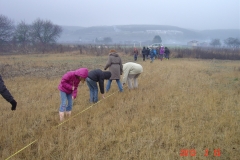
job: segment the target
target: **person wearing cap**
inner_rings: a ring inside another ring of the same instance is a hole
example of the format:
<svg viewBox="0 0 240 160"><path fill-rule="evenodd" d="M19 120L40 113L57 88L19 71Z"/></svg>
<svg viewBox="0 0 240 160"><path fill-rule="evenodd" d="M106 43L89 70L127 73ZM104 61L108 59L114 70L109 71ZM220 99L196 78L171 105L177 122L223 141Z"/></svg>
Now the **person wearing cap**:
<svg viewBox="0 0 240 160"><path fill-rule="evenodd" d="M111 71L111 76L107 83L106 90L107 93L109 91L111 86L112 80L116 80L118 87L120 92L123 92L123 88L121 83L120 80L120 75L122 75L122 66L123 68L122 63L122 61L118 54L117 54L115 50L110 50L110 51L109 55L108 60L104 69L105 70L109 68L110 73Z"/></svg>
<svg viewBox="0 0 240 160"><path fill-rule="evenodd" d="M60 94L61 102L59 110L60 121L63 121L64 119L64 114L66 111L66 115L70 116L71 114L73 102L72 100L76 98L77 96L79 82L84 83L85 80L88 76L88 69L86 68L80 68L74 71L70 71L63 75L63 76L58 87L59 91L60 89Z"/></svg>
<svg viewBox="0 0 240 160"><path fill-rule="evenodd" d="M123 65L123 86L127 81L128 85L129 90L130 89L137 88L138 86L138 81L137 79L142 72L143 72L143 68L140 64L132 62L128 62L124 64ZM132 84L133 81L133 86Z"/></svg>
<svg viewBox="0 0 240 160"><path fill-rule="evenodd" d="M88 73L88 77L86 79L87 84L89 88L90 94L90 103L96 103L98 100L98 89L97 82L98 82L101 94L102 94L102 98L104 99L105 98L104 95L104 80L108 80L111 76L111 72L109 71L103 71L99 69L95 69L93 70L92 70Z"/></svg>
<svg viewBox="0 0 240 160"><path fill-rule="evenodd" d="M0 93L6 101L10 103L12 105L11 110L13 110L11 111L16 110L17 103L9 91L5 85L3 80L0 74Z"/></svg>

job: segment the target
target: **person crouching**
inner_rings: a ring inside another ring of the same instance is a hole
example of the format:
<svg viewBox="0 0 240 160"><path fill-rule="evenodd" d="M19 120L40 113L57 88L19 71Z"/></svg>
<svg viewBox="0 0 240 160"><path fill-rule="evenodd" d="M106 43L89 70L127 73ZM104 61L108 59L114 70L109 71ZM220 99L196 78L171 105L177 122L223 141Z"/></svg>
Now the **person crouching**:
<svg viewBox="0 0 240 160"><path fill-rule="evenodd" d="M130 89L137 88L138 86L138 81L137 79L139 76L143 71L143 67L139 64L133 62L130 62L123 64L123 86L127 81L128 83L128 88ZM133 80L133 84L132 86L132 82Z"/></svg>
<svg viewBox="0 0 240 160"><path fill-rule="evenodd" d="M60 91L61 102L59 110L60 121L63 121L64 119L64 113L66 110L66 115L70 116L71 114L73 102L71 101L77 97L77 91L79 83L84 83L84 82L88 75L88 69L86 68L81 68L74 71L70 71L65 74L64 74L58 87L58 88Z"/></svg>

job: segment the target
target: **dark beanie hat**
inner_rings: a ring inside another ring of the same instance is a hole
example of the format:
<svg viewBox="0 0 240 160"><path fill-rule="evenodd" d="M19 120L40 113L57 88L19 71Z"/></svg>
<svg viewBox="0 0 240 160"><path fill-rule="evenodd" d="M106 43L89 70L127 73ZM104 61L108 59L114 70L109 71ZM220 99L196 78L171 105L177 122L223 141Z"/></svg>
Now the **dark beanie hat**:
<svg viewBox="0 0 240 160"><path fill-rule="evenodd" d="M105 79L109 79L111 76L111 72L109 71L105 71L103 72L104 78Z"/></svg>

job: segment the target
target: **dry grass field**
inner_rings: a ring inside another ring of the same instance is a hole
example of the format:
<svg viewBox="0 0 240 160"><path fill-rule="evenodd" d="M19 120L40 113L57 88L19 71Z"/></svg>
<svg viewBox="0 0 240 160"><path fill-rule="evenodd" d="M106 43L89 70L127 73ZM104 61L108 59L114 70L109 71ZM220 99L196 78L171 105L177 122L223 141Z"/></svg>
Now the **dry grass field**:
<svg viewBox="0 0 240 160"><path fill-rule="evenodd" d="M58 109L61 101L57 87L63 74L69 70L73 70L82 67L86 67L90 69L103 68L107 60L107 56L97 56L81 55L74 53L55 54L21 55L1 56L1 73L6 85L18 103L17 110L13 112L9 103L0 97L1 110L0 115L0 125L1 129L0 140L0 159L29 160L106 160L152 160L205 159L238 160L240 156L240 65L239 61L189 59L173 59L161 61L156 60L152 63L148 61L144 62L139 58L138 63L142 64L144 71L139 78L139 89L129 91L125 85L124 93L119 93L115 82L113 82L110 92L106 94L107 98L103 100L99 97L100 101L92 107L88 102L89 94L87 85L83 84L79 86L77 98L74 102L72 116L61 124L59 120ZM134 60L132 57L121 54L123 63Z"/></svg>

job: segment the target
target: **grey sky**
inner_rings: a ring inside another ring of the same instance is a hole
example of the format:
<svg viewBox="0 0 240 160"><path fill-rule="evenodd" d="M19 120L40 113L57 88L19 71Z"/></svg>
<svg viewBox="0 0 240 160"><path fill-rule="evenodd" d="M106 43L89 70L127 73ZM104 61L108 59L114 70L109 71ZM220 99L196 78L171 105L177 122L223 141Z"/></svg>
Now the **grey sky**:
<svg viewBox="0 0 240 160"><path fill-rule="evenodd" d="M29 24L38 18L45 20L49 20L58 25L77 26L89 27L92 26L118 25L139 24L145 24L168 25L191 29L201 30L208 29L240 29L240 0L0 0L0 14L4 15L18 23L22 20Z"/></svg>

